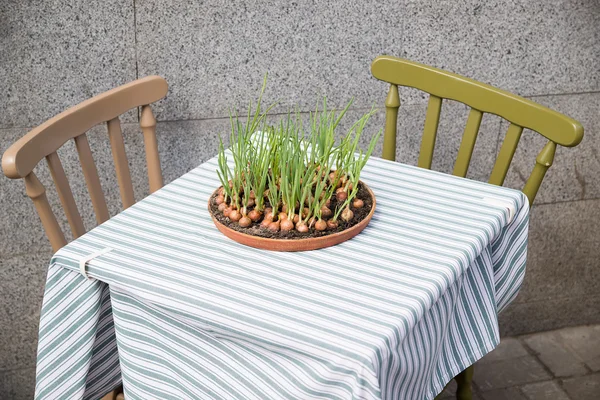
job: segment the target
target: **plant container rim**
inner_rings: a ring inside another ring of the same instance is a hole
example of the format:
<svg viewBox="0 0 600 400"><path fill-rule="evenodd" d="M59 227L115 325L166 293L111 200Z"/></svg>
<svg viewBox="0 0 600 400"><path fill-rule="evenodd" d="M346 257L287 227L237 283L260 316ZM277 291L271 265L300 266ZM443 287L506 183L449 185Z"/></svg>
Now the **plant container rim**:
<svg viewBox="0 0 600 400"><path fill-rule="evenodd" d="M358 235L369 223L376 209L376 199L372 189L362 181L359 181L371 196L372 202L371 210L365 218L351 227L342 231L319 237L311 237L299 239L277 239L260 237L240 232L228 227L216 219L212 212L211 205L211 201L221 186L216 189L209 197L208 202L208 210L213 222L219 231L227 237L241 244L251 247L266 250L284 252L291 252L315 250L330 247L346 241Z"/></svg>

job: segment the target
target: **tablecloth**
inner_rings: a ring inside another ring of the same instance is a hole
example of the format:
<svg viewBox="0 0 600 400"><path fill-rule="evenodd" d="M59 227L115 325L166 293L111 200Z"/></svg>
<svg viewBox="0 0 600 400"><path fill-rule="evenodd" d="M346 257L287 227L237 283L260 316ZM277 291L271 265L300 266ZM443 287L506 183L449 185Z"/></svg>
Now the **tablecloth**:
<svg viewBox="0 0 600 400"><path fill-rule="evenodd" d="M94 399L122 381L128 399L432 399L451 378L493 349L499 342L497 315L517 294L525 273L529 206L525 195L517 191L371 157L361 176L377 196L377 209L368 227L356 237L332 248L296 253L277 253L245 247L218 233L207 210L207 199L219 184L215 157L57 251L49 266L40 323L37 368L36 399ZM85 277L80 271L80 260L98 251L106 251L85 264Z"/></svg>

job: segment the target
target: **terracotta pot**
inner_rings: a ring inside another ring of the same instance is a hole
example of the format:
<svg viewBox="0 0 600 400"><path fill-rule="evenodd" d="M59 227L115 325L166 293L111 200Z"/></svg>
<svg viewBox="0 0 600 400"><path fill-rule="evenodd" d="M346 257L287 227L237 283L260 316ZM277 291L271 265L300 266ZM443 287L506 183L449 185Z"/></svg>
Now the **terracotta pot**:
<svg viewBox="0 0 600 400"><path fill-rule="evenodd" d="M369 187L361 181L362 185L367 189L372 199L372 206L368 215L361 221L357 224L343 231L320 237L299 239L281 239L265 238L243 233L230 228L217 220L212 213L210 202L216 191L209 197L208 208L214 223L220 232L229 238L239 243L256 248L275 251L286 251L284 252L314 250L329 247L343 242L352 238L361 232L369 223L374 213L376 206L375 196Z"/></svg>

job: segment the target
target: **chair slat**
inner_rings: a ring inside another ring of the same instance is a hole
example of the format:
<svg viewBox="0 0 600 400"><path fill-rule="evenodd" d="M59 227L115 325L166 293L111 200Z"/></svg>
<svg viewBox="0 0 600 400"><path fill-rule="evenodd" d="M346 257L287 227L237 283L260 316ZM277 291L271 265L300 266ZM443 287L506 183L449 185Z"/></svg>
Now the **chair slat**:
<svg viewBox="0 0 600 400"><path fill-rule="evenodd" d="M549 167L552 165L556 149L556 143L549 141L540 152L536 158L536 163L522 191L528 196L530 206L533 203L543 179Z"/></svg>
<svg viewBox="0 0 600 400"><path fill-rule="evenodd" d="M83 172L94 209L97 222L100 224L109 219L109 213L100 182L97 169L95 165L87 137L85 134L83 134L74 138Z"/></svg>
<svg viewBox="0 0 600 400"><path fill-rule="evenodd" d="M120 121L118 117L117 117L107 122L107 128L116 172L117 180L119 185L121 198L124 210L135 203L133 188L130 171L125 149Z"/></svg>
<svg viewBox="0 0 600 400"><path fill-rule="evenodd" d="M483 113L480 111L475 109L471 109L463 135L454 168L453 175L464 177L466 176L479 130L481 124Z"/></svg>
<svg viewBox="0 0 600 400"><path fill-rule="evenodd" d="M513 124L512 123L509 127L490 176L489 183L501 186L504 182L508 170L519 142L523 129L523 127Z"/></svg>
<svg viewBox="0 0 600 400"><path fill-rule="evenodd" d="M30 172L25 178L26 193L32 200L43 225L44 229L54 251L57 251L67 243L63 233L57 222L56 218L48 202L45 192L45 188L38 179L34 172Z"/></svg>
<svg viewBox="0 0 600 400"><path fill-rule="evenodd" d="M149 105L143 105L141 111L140 125L143 131L146 157L147 163L150 192L151 193L155 192L163 186L163 180L160 163L157 140L155 131L156 125L156 120Z"/></svg>
<svg viewBox="0 0 600 400"><path fill-rule="evenodd" d="M441 114L442 98L430 94L427 110L424 128L418 162L418 166L422 168L430 169L431 167L440 115Z"/></svg>
<svg viewBox="0 0 600 400"><path fill-rule="evenodd" d="M81 236L85 233L85 228L73 196L70 186L59 157L57 153L55 152L49 154L46 158L53 180L54 180L58 195L62 205L69 224L74 237L77 238Z"/></svg>
<svg viewBox="0 0 600 400"><path fill-rule="evenodd" d="M382 154L382 158L393 161L395 161L396 155L397 120L398 116L398 111L400 104L399 94L397 85L391 84L385 102L386 114L383 149Z"/></svg>

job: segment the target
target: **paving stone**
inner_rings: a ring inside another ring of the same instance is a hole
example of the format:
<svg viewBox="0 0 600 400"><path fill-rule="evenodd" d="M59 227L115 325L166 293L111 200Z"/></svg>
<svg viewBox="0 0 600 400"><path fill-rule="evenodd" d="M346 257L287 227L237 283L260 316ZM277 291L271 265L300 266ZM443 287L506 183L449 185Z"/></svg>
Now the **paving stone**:
<svg viewBox="0 0 600 400"><path fill-rule="evenodd" d="M542 363L550 369L555 376L560 377L576 376L586 374L588 371L579 357L566 346L565 342L557 331L552 331L532 335L524 339L526 344L535 352Z"/></svg>
<svg viewBox="0 0 600 400"><path fill-rule="evenodd" d="M521 390L525 395L528 400L569 400L569 398L563 390L556 381L545 381L547 382L542 382L525 385L521 387Z"/></svg>
<svg viewBox="0 0 600 400"><path fill-rule="evenodd" d="M35 385L35 368L27 368L8 371L0 371L0 398L8 400L30 400L34 397Z"/></svg>
<svg viewBox="0 0 600 400"><path fill-rule="evenodd" d="M551 379L551 377L541 364L532 356L525 356L523 357L490 363L478 364L475 369L474 380L481 391L485 391L509 387L527 383Z"/></svg>
<svg viewBox="0 0 600 400"><path fill-rule="evenodd" d="M563 386L568 395L573 399L580 400L598 400L600 397L600 372L595 374L573 378L565 379L563 382Z"/></svg>
<svg viewBox="0 0 600 400"><path fill-rule="evenodd" d="M528 352L518 339L510 337L502 338L498 346L491 352L486 355L480 360L478 361L477 365L487 363L499 361L526 356L528 355Z"/></svg>
<svg viewBox="0 0 600 400"><path fill-rule="evenodd" d="M481 393L481 397L485 400L527 400L518 388L512 387L509 388L497 389L484 392Z"/></svg>
<svg viewBox="0 0 600 400"><path fill-rule="evenodd" d="M594 326L587 326L568 328L561 330L557 332L567 346L573 350L585 363L589 368L596 372L600 371L600 325Z"/></svg>

